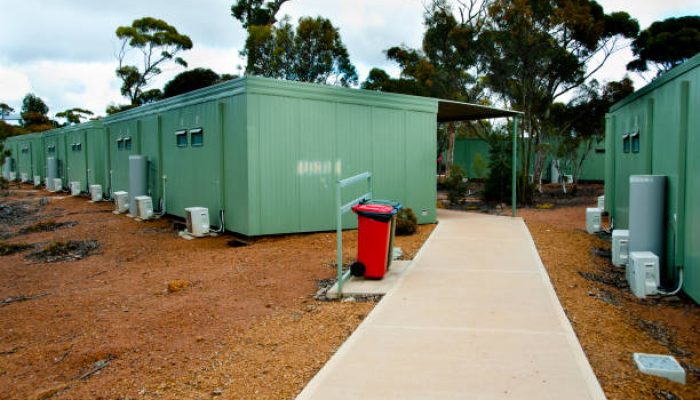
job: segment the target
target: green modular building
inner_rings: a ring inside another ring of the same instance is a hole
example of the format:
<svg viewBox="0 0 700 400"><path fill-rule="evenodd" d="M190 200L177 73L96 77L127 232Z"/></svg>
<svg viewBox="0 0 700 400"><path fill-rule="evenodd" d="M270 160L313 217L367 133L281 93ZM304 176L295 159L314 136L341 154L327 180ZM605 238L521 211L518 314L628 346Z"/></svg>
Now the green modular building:
<svg viewBox="0 0 700 400"><path fill-rule="evenodd" d="M613 106L606 118L606 167L605 208L610 214L616 230L629 228L630 175L663 175L667 177L665 200L665 256L662 260L662 282L670 285L677 281L676 266L682 266L684 275L683 290L696 301L700 303L700 158L696 156L700 150L700 98L700 53L694 57Z"/></svg>
<svg viewBox="0 0 700 400"><path fill-rule="evenodd" d="M56 157L64 187L71 181L80 181L84 191L90 183L102 184L107 196L119 191L135 192L129 189L133 181L132 160L146 157L143 194L151 196L155 208L174 216L185 217L185 207L208 207L212 225L249 236L333 230L336 223L336 181L364 172L372 172L373 197L395 200L415 210L419 223L434 223L436 216L436 191L435 178L436 130L438 122L514 116L512 111L428 98L253 77L244 77L116 114L99 121L54 130L43 134L44 159ZM344 193L347 201L354 198L366 188L357 187ZM354 227L356 219L347 214L344 227Z"/></svg>

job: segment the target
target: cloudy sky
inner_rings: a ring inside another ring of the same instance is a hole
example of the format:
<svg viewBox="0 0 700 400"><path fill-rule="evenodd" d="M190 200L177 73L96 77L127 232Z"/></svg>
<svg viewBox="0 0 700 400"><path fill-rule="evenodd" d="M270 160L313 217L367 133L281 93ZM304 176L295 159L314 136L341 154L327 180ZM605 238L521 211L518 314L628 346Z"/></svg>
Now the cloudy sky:
<svg viewBox="0 0 700 400"><path fill-rule="evenodd" d="M190 67L208 67L219 73L240 73L239 68L244 63L238 55L245 39L245 33L238 22L230 16L230 6L233 0L204 0L200 1L168 0L122 0L114 2L87 0L0 0L0 101L19 109L25 93L32 92L43 98L49 106L51 114L73 107L87 108L98 114L103 114L107 104L127 102L119 94L119 83L114 74L116 63L115 54L119 44L114 33L117 26L130 24L134 19L146 16L162 18L193 39L194 49L183 54ZM338 28L362 79L372 67L377 66L395 73L397 69L386 61L382 50L403 43L413 47L421 46L423 0L292 0L283 6L280 14L289 14L294 20L303 15L321 15L331 19ZM700 2L696 0L599 0L606 12L625 10L638 19L642 28L657 20L673 16L700 14ZM627 49L617 53L597 78L604 80L621 79L625 74L625 65L632 55ZM171 67L152 86L159 87L183 69ZM640 86L644 82L634 75Z"/></svg>

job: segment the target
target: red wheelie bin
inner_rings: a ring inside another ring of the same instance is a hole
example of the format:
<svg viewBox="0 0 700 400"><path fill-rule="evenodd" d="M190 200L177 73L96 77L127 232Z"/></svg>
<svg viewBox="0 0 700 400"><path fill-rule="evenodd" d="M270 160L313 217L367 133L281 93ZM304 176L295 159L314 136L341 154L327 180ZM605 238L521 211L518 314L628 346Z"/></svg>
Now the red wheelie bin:
<svg viewBox="0 0 700 400"><path fill-rule="evenodd" d="M351 265L351 273L356 276L363 276L369 279L382 279L386 272L388 264L388 254L390 246L392 222L393 217L399 209L390 205L380 204L365 204L354 205L353 210L358 216L358 258L356 262Z"/></svg>

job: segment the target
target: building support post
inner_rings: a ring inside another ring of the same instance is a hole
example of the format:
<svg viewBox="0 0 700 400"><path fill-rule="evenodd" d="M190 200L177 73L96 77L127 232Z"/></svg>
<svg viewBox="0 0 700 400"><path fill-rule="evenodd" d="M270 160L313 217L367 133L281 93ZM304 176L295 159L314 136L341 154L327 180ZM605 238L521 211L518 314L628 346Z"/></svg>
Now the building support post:
<svg viewBox="0 0 700 400"><path fill-rule="evenodd" d="M511 168L512 172L511 198L512 210L512 217L516 217L517 197L517 140L518 122L518 118L516 115L513 119L512 142L512 164Z"/></svg>

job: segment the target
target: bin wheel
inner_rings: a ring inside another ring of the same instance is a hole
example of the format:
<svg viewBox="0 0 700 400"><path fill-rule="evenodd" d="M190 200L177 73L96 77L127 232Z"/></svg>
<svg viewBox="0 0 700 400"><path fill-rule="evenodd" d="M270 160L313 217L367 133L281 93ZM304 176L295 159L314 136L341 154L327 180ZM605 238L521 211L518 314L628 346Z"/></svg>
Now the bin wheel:
<svg viewBox="0 0 700 400"><path fill-rule="evenodd" d="M359 277L364 276L365 272L366 272L366 268L364 264L358 261L357 261L350 265L350 271L353 276Z"/></svg>

